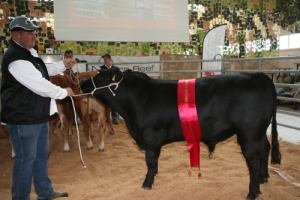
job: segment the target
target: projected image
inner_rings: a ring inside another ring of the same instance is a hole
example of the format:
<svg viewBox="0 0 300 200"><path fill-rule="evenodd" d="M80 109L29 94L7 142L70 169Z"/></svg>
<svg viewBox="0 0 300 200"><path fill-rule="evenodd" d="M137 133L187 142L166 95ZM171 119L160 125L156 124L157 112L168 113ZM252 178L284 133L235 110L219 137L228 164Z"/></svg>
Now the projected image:
<svg viewBox="0 0 300 200"><path fill-rule="evenodd" d="M78 17L89 18L104 19L135 20L144 20L163 21L167 21L171 20L172 16L172 0L131 0L123 1L101 0L84 0L86 1L79 0L75 0L75 16Z"/></svg>
<svg viewBox="0 0 300 200"><path fill-rule="evenodd" d="M54 7L55 13L54 17L55 23L55 34L60 40L69 41L109 41L136 42L140 41L155 42L189 42L188 9L188 1L184 0L63 0L55 2Z"/></svg>

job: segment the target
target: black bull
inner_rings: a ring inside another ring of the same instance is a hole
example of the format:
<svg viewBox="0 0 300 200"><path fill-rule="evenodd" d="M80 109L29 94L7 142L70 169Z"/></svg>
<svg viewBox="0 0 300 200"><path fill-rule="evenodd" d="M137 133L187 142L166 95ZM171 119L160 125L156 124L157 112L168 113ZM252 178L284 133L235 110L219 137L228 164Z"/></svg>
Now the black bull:
<svg viewBox="0 0 300 200"><path fill-rule="evenodd" d="M267 137L266 132L269 125L272 119L272 141L271 164L280 164L281 156L279 151L279 147L276 120L276 100L275 87L269 77L262 73L240 73L242 74L213 76L196 79L196 102L198 117L201 125L202 135L201 141L206 144L209 148L210 153L213 152L216 144L236 134L248 167L250 175L250 179L248 199L255 199L260 193L260 183L266 182L269 176L268 171L268 162L270 147ZM145 150L146 162L148 169L142 188L151 189L154 181L154 177L158 171L158 160L162 146L172 142L185 140L181 126L178 110L177 99L177 89L178 81L174 80L154 80L142 73L127 71L123 73L116 67L111 69L102 71L98 74L82 83L81 88L84 93L89 93L93 91L94 97L108 106L116 110L124 119L130 134L141 149Z"/></svg>

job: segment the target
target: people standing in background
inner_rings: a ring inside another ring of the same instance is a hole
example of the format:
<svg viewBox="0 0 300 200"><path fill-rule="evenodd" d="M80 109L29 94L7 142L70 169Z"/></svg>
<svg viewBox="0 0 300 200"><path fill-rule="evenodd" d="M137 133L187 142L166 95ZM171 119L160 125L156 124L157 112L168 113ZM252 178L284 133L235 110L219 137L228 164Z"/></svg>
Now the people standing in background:
<svg viewBox="0 0 300 200"><path fill-rule="evenodd" d="M37 196L37 200L53 199L63 197L68 197L68 193L60 193L53 191L52 182L48 176L49 135L49 127L48 122L51 115L58 111L54 99L63 99L74 94L71 88L62 88L51 83L49 76L59 74L67 68L71 68L75 65L76 61L72 59L68 59L55 63L46 66L42 59L39 58L37 52L33 49L36 39L36 30L41 28L35 25L26 17L19 16L13 19L8 26L11 33L11 39L7 51L4 53L1 66L2 70L1 93L1 122L6 130L9 132L10 138L15 154L13 158L12 185L12 200L30 200L31 185L33 183Z"/></svg>
<svg viewBox="0 0 300 200"><path fill-rule="evenodd" d="M64 59L68 59L67 58L73 59L73 54L72 50L66 50L64 54Z"/></svg>
<svg viewBox="0 0 300 200"><path fill-rule="evenodd" d="M115 67L112 62L111 55L109 54L105 54L100 58L103 58L104 62L104 65L100 66L101 69L108 69L112 67ZM119 123L118 124L119 115L116 110L111 109L111 115L113 124L114 124L118 125Z"/></svg>
<svg viewBox="0 0 300 200"><path fill-rule="evenodd" d="M276 83L280 83L289 84L291 83L291 77L285 72L281 73L281 74L276 81ZM277 96L281 96L281 93L285 92L289 90L289 86L277 86L276 89L276 94Z"/></svg>
<svg viewBox="0 0 300 200"><path fill-rule="evenodd" d="M50 35L48 38L49 42L48 44L45 44L45 48L53 48L54 50L55 46L56 39L54 35Z"/></svg>
<svg viewBox="0 0 300 200"><path fill-rule="evenodd" d="M56 39L54 35L50 35L48 38L49 42L48 44L45 44L45 48L44 53L48 53L47 50L47 49L51 49L54 51L51 53L60 53L60 44L56 42Z"/></svg>
<svg viewBox="0 0 300 200"><path fill-rule="evenodd" d="M71 50L66 50L64 53L64 59L73 59L73 51ZM79 72L84 72L84 70L82 70L78 64L78 61L75 59L77 62L75 66L75 67L72 68L72 70L74 73Z"/></svg>

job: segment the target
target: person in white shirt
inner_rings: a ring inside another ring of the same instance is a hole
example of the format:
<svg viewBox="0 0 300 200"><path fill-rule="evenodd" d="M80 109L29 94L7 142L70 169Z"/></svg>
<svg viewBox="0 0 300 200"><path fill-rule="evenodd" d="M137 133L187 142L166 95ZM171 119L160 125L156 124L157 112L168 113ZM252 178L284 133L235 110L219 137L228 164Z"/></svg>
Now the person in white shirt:
<svg viewBox="0 0 300 200"><path fill-rule="evenodd" d="M15 151L12 180L12 200L30 199L31 185L34 185L38 200L45 200L69 196L66 192L61 193L53 191L52 182L48 176L49 135L49 127L48 123L50 115L54 114L57 110L54 99L63 99L74 94L71 88L62 88L51 83L49 76L59 74L67 68L71 68L75 65L76 61L72 59L68 59L46 66L42 59L39 58L37 52L33 49L36 39L36 30L41 28L35 25L29 18L20 16L15 18L10 22L9 27L12 36L7 51L4 53L1 66L2 68L1 97L2 106L1 111L1 122L9 133L12 145Z"/></svg>

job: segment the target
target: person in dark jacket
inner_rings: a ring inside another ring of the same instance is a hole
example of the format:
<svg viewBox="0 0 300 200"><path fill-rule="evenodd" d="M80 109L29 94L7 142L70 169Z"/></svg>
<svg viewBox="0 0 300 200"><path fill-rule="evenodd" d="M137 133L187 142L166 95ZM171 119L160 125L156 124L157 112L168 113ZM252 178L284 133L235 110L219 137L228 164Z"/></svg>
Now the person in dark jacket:
<svg viewBox="0 0 300 200"><path fill-rule="evenodd" d="M100 66L101 69L108 69L112 67L115 67L112 62L111 55L109 54L105 54L100 58L103 58L104 62L104 65ZM114 124L118 125L119 123L118 124L119 115L116 110L111 109L111 115L113 124Z"/></svg>
<svg viewBox="0 0 300 200"><path fill-rule="evenodd" d="M49 43L47 44L45 44L45 51L46 49L46 48L50 48L54 49L55 47L55 40L56 40L54 36L55 35L51 35L48 37Z"/></svg>
<svg viewBox="0 0 300 200"><path fill-rule="evenodd" d="M72 59L68 59L55 63L47 65L39 58L37 52L33 49L36 39L36 30L40 28L32 23L29 18L23 17L16 17L10 22L9 27L12 36L7 51L3 54L2 66L1 99L2 103L1 108L1 122L9 133L12 144L15 154L13 158L12 195L13 200L30 200L31 183L34 185L38 200L52 199L62 197L67 197L68 193L61 193L53 191L52 182L48 176L49 133L48 123L50 115L54 114L57 110L54 99L63 99L74 94L71 88L62 88L53 84L49 80L49 75L55 75L60 73L66 69L74 66L76 61Z"/></svg>

